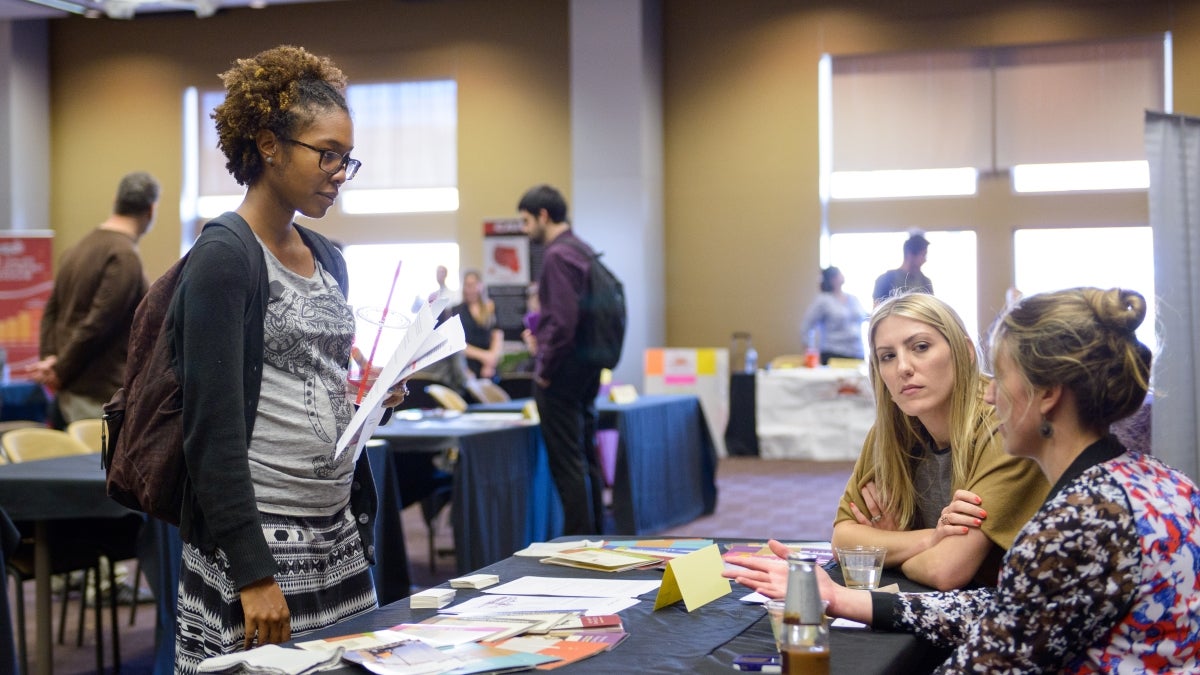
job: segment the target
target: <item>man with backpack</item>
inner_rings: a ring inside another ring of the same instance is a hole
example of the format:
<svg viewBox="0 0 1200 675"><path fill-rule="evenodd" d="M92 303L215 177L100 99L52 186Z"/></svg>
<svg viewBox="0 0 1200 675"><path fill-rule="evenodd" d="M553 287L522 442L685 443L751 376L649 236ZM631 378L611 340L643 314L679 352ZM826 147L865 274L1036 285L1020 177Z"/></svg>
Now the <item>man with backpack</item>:
<svg viewBox="0 0 1200 675"><path fill-rule="evenodd" d="M531 341L535 346L534 392L552 474L564 507L564 535L590 535L602 533L604 478L594 449L598 418L595 403L603 366L581 346L594 332L588 309L591 300L593 266L600 264L591 248L575 235L567 218L567 203L560 192L547 184L528 189L517 205L529 240L545 245L538 289L540 316ZM621 330L623 334L623 300L621 304Z"/></svg>

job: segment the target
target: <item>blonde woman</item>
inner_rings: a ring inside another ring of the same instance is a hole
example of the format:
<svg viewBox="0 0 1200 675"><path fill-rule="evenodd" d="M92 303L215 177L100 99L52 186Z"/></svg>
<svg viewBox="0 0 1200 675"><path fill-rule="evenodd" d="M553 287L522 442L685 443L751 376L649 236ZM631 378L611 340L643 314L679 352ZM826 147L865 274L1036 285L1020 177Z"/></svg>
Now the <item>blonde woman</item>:
<svg viewBox="0 0 1200 675"><path fill-rule="evenodd" d="M981 373L976 350L959 316L944 302L929 294L913 293L886 299L873 313L868 332L870 372L877 408L877 420L868 434L836 516L832 540L835 546L876 545L887 547L886 567L899 567L909 579L942 590L976 584L993 585L1002 556L1049 489L1036 464L1004 454L993 409L983 401L987 380Z"/></svg>
<svg viewBox="0 0 1200 675"><path fill-rule="evenodd" d="M481 277L478 272L471 270L464 273L462 290L463 302L454 308L453 313L459 316L463 326L467 345L465 352L468 367L475 377L492 378L496 373L496 368L502 355L503 339L503 331L497 327L494 304L486 295Z"/></svg>

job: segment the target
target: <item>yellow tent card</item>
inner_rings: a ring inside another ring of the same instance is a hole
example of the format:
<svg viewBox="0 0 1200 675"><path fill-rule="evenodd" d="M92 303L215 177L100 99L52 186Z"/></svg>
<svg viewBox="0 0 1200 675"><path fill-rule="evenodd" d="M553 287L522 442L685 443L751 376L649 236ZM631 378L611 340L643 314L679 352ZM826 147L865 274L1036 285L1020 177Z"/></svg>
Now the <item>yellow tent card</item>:
<svg viewBox="0 0 1200 675"><path fill-rule="evenodd" d="M653 608L657 610L683 599L686 609L690 612L710 602L731 592L731 585L728 579L722 577L724 564L717 546L712 545L669 561Z"/></svg>

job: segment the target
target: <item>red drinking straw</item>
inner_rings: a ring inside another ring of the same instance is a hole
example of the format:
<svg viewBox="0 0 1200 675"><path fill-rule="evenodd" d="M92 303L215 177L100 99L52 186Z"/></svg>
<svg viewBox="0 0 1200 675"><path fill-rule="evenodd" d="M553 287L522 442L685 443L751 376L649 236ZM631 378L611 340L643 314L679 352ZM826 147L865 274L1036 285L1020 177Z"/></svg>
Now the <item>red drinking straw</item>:
<svg viewBox="0 0 1200 675"><path fill-rule="evenodd" d="M366 366L366 370L362 373L356 398L356 405L360 405L367 389L368 377L372 369L377 347L389 313L389 309L401 269L402 261L398 261L392 284L385 302L379 322L379 326L373 342Z"/></svg>

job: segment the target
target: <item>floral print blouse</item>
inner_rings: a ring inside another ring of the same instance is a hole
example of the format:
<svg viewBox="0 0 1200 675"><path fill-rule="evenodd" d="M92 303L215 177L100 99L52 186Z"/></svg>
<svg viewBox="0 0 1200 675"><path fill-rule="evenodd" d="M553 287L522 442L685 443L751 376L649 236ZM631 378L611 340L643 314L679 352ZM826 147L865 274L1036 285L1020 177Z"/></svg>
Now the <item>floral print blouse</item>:
<svg viewBox="0 0 1200 675"><path fill-rule="evenodd" d="M928 594L873 594L874 625L915 633L939 646L953 648L952 656L938 669L938 673L1023 673L1046 672L1089 673L1198 673L1200 664L1200 491L1187 477L1152 457L1126 451L1112 436L1087 447L1052 489L1044 505L1020 532L1006 556L996 587Z"/></svg>

